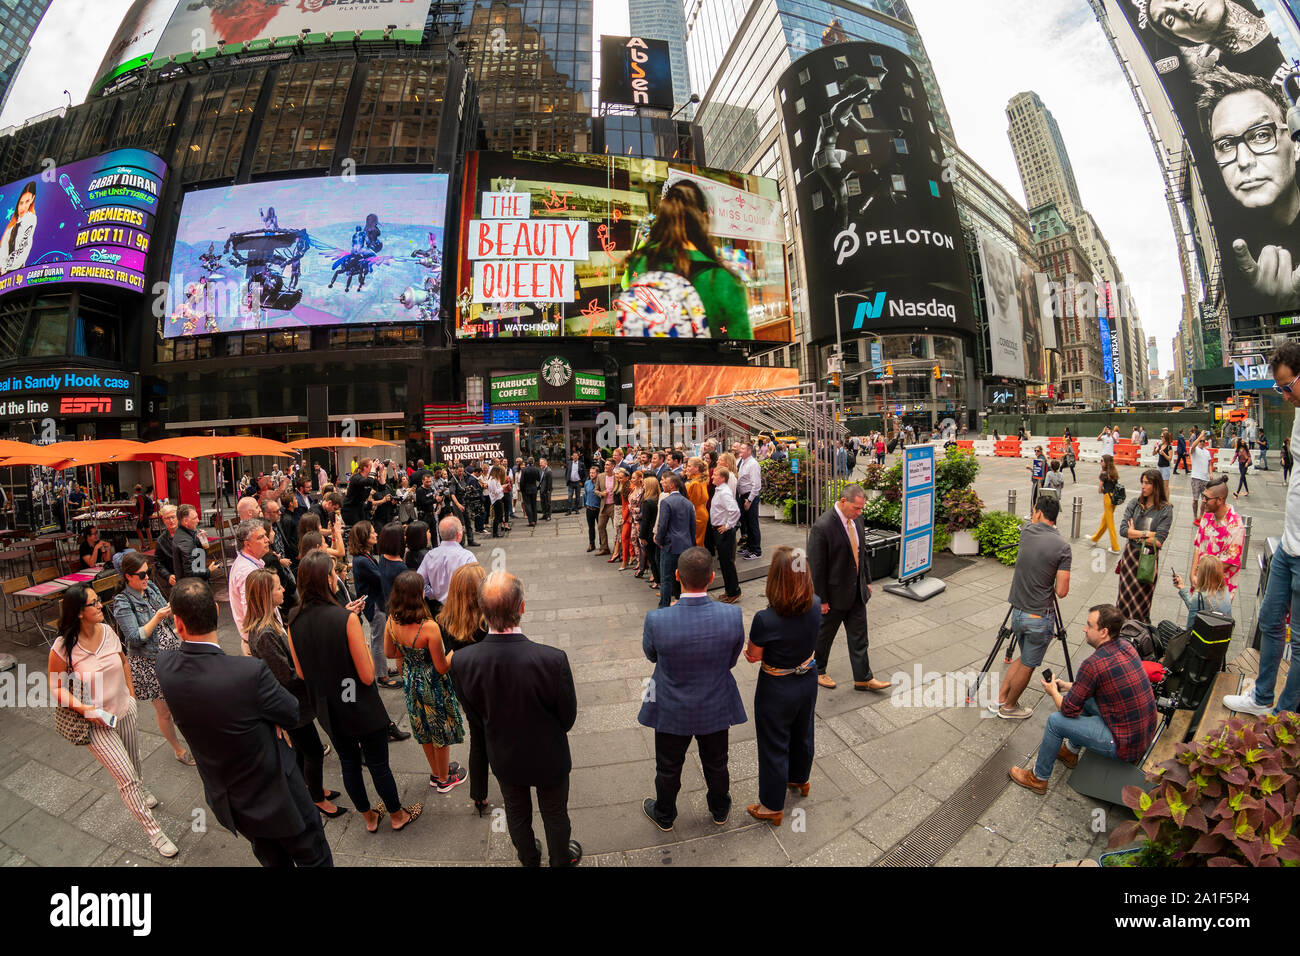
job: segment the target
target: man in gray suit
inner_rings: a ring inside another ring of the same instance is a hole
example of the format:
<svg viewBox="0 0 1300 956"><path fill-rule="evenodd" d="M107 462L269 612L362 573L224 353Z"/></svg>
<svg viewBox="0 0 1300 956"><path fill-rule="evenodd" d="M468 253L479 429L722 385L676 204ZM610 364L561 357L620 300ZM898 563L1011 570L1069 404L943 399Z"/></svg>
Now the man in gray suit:
<svg viewBox="0 0 1300 956"><path fill-rule="evenodd" d="M677 579L676 572L679 559L684 552L695 545L696 535L696 512L693 504L681 494L684 483L677 474L665 470L662 481L666 493L660 497L657 523L654 533L654 541L660 552L660 608L669 607L673 598L680 596L681 584Z"/></svg>

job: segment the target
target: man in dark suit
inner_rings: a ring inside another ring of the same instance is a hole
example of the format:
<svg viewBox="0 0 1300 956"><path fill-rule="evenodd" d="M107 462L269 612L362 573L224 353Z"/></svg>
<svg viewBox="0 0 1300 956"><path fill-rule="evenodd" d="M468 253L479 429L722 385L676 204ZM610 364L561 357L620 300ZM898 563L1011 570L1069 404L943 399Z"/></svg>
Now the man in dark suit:
<svg viewBox="0 0 1300 956"><path fill-rule="evenodd" d="M588 469L580 453L575 448L566 467L566 485L568 492L568 497L566 514L573 514L583 507L583 488L587 475Z"/></svg>
<svg viewBox="0 0 1300 956"><path fill-rule="evenodd" d="M539 485L541 520L549 521L551 517L551 505L553 490L553 477L548 460L544 458L539 461L540 480Z"/></svg>
<svg viewBox="0 0 1300 956"><path fill-rule="evenodd" d="M656 666L637 721L655 730L656 770L656 797L643 800L643 812L663 831L672 831L683 763L692 737L696 739L707 788L707 802L714 824L726 824L730 809L728 758L729 726L746 722L744 706L732 672L745 642L743 615L738 606L711 601L706 592L713 579L713 558L706 549L692 546L681 555L676 571L683 593L676 606L647 613L643 630L643 652Z"/></svg>
<svg viewBox="0 0 1300 956"><path fill-rule="evenodd" d="M693 504L682 493L684 483L680 477L669 471L664 471L662 481L665 494L660 496L657 522L654 534L654 542L659 549L660 557L660 609L670 606L672 598L681 595L681 582L677 579L676 572L680 556L696 543L696 512Z"/></svg>
<svg viewBox="0 0 1300 956"><path fill-rule="evenodd" d="M263 502L261 508L263 521L266 526L270 550L263 558L266 567L276 572L285 591L285 595L281 609L283 614L287 614L297 603L297 588L294 570L298 557L296 545L287 535L285 525L285 516L279 501L271 499Z"/></svg>
<svg viewBox="0 0 1300 956"><path fill-rule="evenodd" d="M533 459L529 458L519 477L519 487L525 513L529 527L536 527L538 510L537 505L537 495L540 485L542 476Z"/></svg>
<svg viewBox="0 0 1300 956"><path fill-rule="evenodd" d="M189 743L204 785L206 801L222 826L249 839L258 862L266 867L333 866L332 855L324 834L319 813L310 796L292 752L282 738L281 728L296 726L300 714L297 699L276 680L265 663L257 658L226 656L217 643L218 610L207 583L189 577L178 582L170 598L177 632L184 643L180 650L161 652L156 663L157 677L176 723Z"/></svg>
<svg viewBox="0 0 1300 956"><path fill-rule="evenodd" d="M816 646L819 685L832 690L837 684L825 673L831 648L842 622L846 628L850 659L856 691L878 691L892 686L889 682L875 679L869 663L866 603L871 597L869 558L864 541L865 529L860 517L865 504L865 492L861 486L854 484L845 487L837 504L822 515L814 524L809 534L808 553L815 591L822 597L822 622Z"/></svg>
<svg viewBox="0 0 1300 956"><path fill-rule="evenodd" d="M567 810L571 759L567 736L577 717L576 692L567 655L562 650L530 642L518 627L525 609L522 583L510 573L494 572L483 581L479 605L490 631L486 639L449 654L457 696L469 723L471 735L483 735L490 767L497 778L504 799L508 831L523 866L540 866L541 844L533 837L531 788L536 787L551 866L576 866L582 857L582 845L570 839L571 826Z"/></svg>

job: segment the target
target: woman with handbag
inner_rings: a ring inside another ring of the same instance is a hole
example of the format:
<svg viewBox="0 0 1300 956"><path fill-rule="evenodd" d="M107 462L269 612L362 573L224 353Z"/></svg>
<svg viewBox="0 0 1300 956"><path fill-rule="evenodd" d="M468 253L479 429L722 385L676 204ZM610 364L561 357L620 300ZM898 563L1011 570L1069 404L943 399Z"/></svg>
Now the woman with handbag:
<svg viewBox="0 0 1300 956"><path fill-rule="evenodd" d="M1158 571L1158 555L1172 527L1173 510L1165 494L1163 479L1158 471L1151 469L1143 472L1141 479L1141 495L1129 503L1120 526L1120 535L1128 540L1128 544L1116 570L1120 578L1116 607L1125 618L1148 622Z"/></svg>
<svg viewBox="0 0 1300 956"><path fill-rule="evenodd" d="M1114 516L1115 499L1119 488L1119 476L1112 456L1108 454L1102 456L1102 465L1098 480L1099 493L1103 499L1103 515L1098 530L1090 539L1095 544L1099 542L1103 532L1108 531L1110 536L1110 553L1119 554L1118 541Z"/></svg>
<svg viewBox="0 0 1300 956"><path fill-rule="evenodd" d="M64 592L57 637L51 648L48 663L51 692L59 708L55 715L56 730L70 742L86 746L114 780L125 806L142 826L153 847L165 858L175 857L180 851L164 832L151 811L159 802L145 787L142 780L137 723L138 712L129 664L116 634L105 623L102 601L92 588L76 584Z"/></svg>
<svg viewBox="0 0 1300 956"><path fill-rule="evenodd" d="M160 731L172 749L176 760L188 766L196 766L195 759L179 742L171 713L162 695L155 669L155 663L159 652L179 649L182 643L173 630L171 609L157 585L151 581L148 559L138 551L129 551L122 556L121 571L126 585L113 601L112 612L126 650L137 701L152 701Z"/></svg>
<svg viewBox="0 0 1300 956"><path fill-rule="evenodd" d="M1243 440L1238 438L1236 442L1234 457L1239 469L1239 482L1237 491L1234 495L1234 499L1239 498L1243 493L1242 489L1245 488L1244 495L1249 498L1249 488L1247 480L1248 469L1253 462L1252 456L1249 448Z"/></svg>

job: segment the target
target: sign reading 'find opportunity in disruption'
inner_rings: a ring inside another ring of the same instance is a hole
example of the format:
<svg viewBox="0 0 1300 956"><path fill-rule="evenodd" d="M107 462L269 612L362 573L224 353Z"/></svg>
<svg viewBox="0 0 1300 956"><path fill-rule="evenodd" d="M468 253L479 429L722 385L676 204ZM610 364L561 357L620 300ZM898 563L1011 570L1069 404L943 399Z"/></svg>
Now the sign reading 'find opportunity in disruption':
<svg viewBox="0 0 1300 956"><path fill-rule="evenodd" d="M530 219L530 193L484 193L481 219L471 221L467 239L467 254L474 264L474 302L480 304L528 302L573 302L575 291L576 262L589 259L589 225L586 221Z"/></svg>

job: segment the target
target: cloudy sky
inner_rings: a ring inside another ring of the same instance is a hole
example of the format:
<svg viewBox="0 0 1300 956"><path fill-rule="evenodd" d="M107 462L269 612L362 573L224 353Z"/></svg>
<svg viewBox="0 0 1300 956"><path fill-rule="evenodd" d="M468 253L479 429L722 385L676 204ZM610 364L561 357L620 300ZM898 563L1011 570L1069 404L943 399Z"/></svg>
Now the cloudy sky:
<svg viewBox="0 0 1300 956"><path fill-rule="evenodd" d="M936 71L960 146L1022 202L1024 195L1008 139L1005 106L1013 94L1030 89L1038 93L1059 121L1084 201L1106 235L1135 296L1146 333L1158 338L1162 372L1171 367L1171 338L1177 331L1182 291L1175 240L1163 196L1161 175L1134 101L1110 49L1085 0L910 0L910 5ZM76 104L82 101L114 30L132 0L55 0L31 43L32 51L0 119L1 128L67 103L66 89ZM622 34L627 28L626 0L596 0L594 33Z"/></svg>

